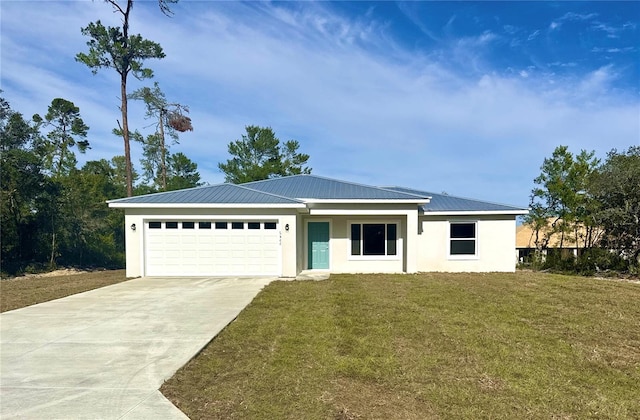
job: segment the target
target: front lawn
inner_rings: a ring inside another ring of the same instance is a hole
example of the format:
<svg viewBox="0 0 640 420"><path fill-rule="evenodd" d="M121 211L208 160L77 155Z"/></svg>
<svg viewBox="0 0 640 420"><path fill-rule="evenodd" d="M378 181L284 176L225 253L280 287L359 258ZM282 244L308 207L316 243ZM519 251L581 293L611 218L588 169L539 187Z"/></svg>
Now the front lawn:
<svg viewBox="0 0 640 420"><path fill-rule="evenodd" d="M124 270L108 270L65 275L22 277L0 280L0 313L60 298L117 283L127 280Z"/></svg>
<svg viewBox="0 0 640 420"><path fill-rule="evenodd" d="M162 387L161 391L192 419L232 418L271 419L395 419L468 418L640 418L640 284L526 272L505 274L335 275L323 282L275 282L268 286L239 317Z"/></svg>

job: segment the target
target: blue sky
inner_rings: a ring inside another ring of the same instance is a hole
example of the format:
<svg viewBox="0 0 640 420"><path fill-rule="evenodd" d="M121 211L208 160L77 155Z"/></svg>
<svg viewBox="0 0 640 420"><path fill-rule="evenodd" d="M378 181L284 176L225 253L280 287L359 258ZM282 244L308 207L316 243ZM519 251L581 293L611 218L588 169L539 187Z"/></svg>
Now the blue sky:
<svg viewBox="0 0 640 420"><path fill-rule="evenodd" d="M224 180L216 165L228 158L227 143L240 138L246 125L271 126L281 140L297 139L315 174L374 185L395 185L524 206L544 158L558 145L568 145L571 151L594 150L601 159L610 149L640 145L640 2L229 2L181 0L174 8L174 17L162 16L155 1L136 2L132 15L131 31L162 44L167 58L148 62L156 77L143 83L131 79L130 90L158 81L169 100L189 105L195 132L183 134L171 151L184 153L197 163L204 182L215 184ZM110 134L119 118L119 83L114 70L104 70L95 75L73 58L88 47L79 29L98 19L113 26L119 22L108 5L100 1L6 1L1 1L1 90L14 109L28 116L45 113L52 99L60 96L77 104L90 130L91 151L78 157L80 162L123 154L122 140ZM140 103L130 104L130 124L146 134L153 130ZM141 149L134 145L134 165Z"/></svg>

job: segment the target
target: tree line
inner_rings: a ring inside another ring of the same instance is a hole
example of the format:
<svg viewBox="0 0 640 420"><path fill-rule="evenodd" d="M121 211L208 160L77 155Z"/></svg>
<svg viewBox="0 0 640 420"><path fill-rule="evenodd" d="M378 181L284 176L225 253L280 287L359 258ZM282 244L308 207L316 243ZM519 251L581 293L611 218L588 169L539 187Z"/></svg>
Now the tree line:
<svg viewBox="0 0 640 420"><path fill-rule="evenodd" d="M156 81L152 87L143 87L129 93L129 74L141 81L153 77L153 71L146 66L146 60L165 58L162 46L131 32L130 21L134 0L104 0L121 19L121 26L104 26L99 19L80 30L87 38L88 51L78 53L75 58L95 74L102 69L111 69L119 75L120 111L113 134L123 139L124 154L107 159L89 160L79 168L76 153L85 154L91 147L88 137L90 128L81 117L79 108L71 101L61 98L54 98L43 117L38 114L29 119L12 109L7 99L0 97L0 163L1 167L0 206L0 271L3 276L68 266L124 267L124 216L122 211L107 208L106 200L136 195L194 187L202 185L196 164L182 153L171 153L170 146L178 142L179 134L193 130L188 106L168 100ZM218 165L227 182L237 183L310 172L310 168L304 166L310 156L298 153L299 143L293 139L281 144L270 127L246 126L247 135L227 146L232 159ZM146 136L132 128L128 116L129 100L143 101L146 111L146 117L154 122L155 130ZM132 164L130 143L133 139L142 145L141 176ZM157 0L160 11L170 17L173 13L170 6L178 0Z"/></svg>
<svg viewBox="0 0 640 420"><path fill-rule="evenodd" d="M124 267L124 214L122 210L108 208L106 200L127 196L125 156L115 156L110 159L89 160L79 168L76 152L83 154L90 150L89 127L81 117L79 108L69 101L61 98L54 99L44 116L36 115L29 119L12 109L8 101L0 96L0 164L2 175L0 184L1 270L4 275L53 269L60 266L119 268ZM291 140L281 143L270 127L246 126L246 135L228 144L228 150L232 158L218 165L227 182L237 183L311 172L305 165L310 156L298 152L299 142ZM173 153L165 146L160 127L164 126L171 137L177 139L176 130L161 109L147 103L149 114L159 120L155 132L144 139L138 131L132 131L132 139L142 141L143 153L141 160L142 177L132 165L133 194L138 195L201 186L197 165L182 153ZM190 121L181 120L179 128L190 126Z"/></svg>
<svg viewBox="0 0 640 420"><path fill-rule="evenodd" d="M55 97L44 116L36 115L29 119L12 109L7 99L0 98L0 165L2 169L0 188L1 263L3 273L8 274L54 268L58 266L77 266L122 267L124 263L124 249L123 212L107 208L106 200L127 196L125 161L124 156L115 156L111 159L89 160L79 168L76 153L86 153L91 147L88 138L89 127L82 119L79 108L72 102ZM133 169L134 188L134 195L192 187L201 184L196 164L183 154L167 152L166 175L163 179L159 170L160 158L146 154L142 160L145 175L141 178ZM149 142L142 145L146 152L149 148Z"/></svg>
<svg viewBox="0 0 640 420"><path fill-rule="evenodd" d="M567 146L558 146L550 157L545 159L541 167L541 174L534 179L535 186L531 191L530 212L525 221L533 228L536 252L530 262L534 267L551 268L590 274L600 271L611 270L640 274L640 146L632 146L623 151L611 150L603 161L595 157L595 152L582 150L576 155L570 152ZM551 236L559 237L559 247L563 248L570 237L578 251L578 258L560 253L548 253Z"/></svg>

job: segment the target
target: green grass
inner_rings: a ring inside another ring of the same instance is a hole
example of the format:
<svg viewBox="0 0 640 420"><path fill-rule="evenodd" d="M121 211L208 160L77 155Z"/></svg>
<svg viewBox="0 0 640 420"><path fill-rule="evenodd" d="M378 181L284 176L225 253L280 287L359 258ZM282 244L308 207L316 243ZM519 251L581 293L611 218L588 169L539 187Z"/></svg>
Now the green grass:
<svg viewBox="0 0 640 420"><path fill-rule="evenodd" d="M108 270L69 275L53 276L21 277L12 279L0 280L0 313L60 298L128 280L125 276L125 270Z"/></svg>
<svg viewBox="0 0 640 420"><path fill-rule="evenodd" d="M323 282L275 282L268 286L239 317L162 387L161 391L192 419L238 418L265 419L343 419L536 418L578 419L589 418L640 418L640 284L525 272L507 274L335 275Z"/></svg>

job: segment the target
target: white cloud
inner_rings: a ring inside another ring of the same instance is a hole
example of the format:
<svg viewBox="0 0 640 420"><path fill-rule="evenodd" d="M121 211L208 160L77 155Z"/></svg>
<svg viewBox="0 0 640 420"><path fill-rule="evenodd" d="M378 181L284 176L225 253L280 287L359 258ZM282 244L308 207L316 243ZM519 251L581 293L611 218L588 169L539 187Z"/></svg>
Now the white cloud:
<svg viewBox="0 0 640 420"><path fill-rule="evenodd" d="M563 23L567 21L588 21L596 18L599 15L596 13L584 13L584 14L572 12L567 12L562 16L554 21L550 24L549 29L553 31L561 28Z"/></svg>
<svg viewBox="0 0 640 420"><path fill-rule="evenodd" d="M542 160L559 144L568 144L572 150L596 149L601 156L612 147L624 148L639 138L637 121L638 101L622 101L607 89L616 76L614 67L605 67L583 77L565 78L554 84L527 69L513 72L512 79L486 68L482 52L499 38L491 32L448 42L451 49L426 52L404 49L387 36L385 22L367 21L366 17L346 18L322 3L283 6L266 3L181 3L173 18L166 18L148 4L136 9L132 29L162 44L168 58L150 63L168 98L190 106L195 132L183 135L181 144L174 147L197 162L204 180L214 183L223 181L216 164L226 159L227 143L240 137L247 124L270 125L282 140L298 139L303 152L311 154L310 164L318 174L373 184L395 184L524 205ZM15 25L8 33L3 26L3 84L8 81L5 94L17 110L36 108L42 113L54 95L75 99L86 122L92 127L94 149L88 158L110 157L120 152L121 142L108 133L118 117L117 82L108 70L95 76L72 59L83 41L78 29L96 17L83 12L60 28L51 20L37 35ZM45 61L49 34L60 33L71 46L56 44L68 58L52 68ZM41 16L61 14L62 3L43 3ZM136 127L145 127L140 106L132 105L132 119ZM32 56L15 52L28 39ZM3 19L13 19L17 5L7 10L3 4ZM101 2L102 14L111 15ZM78 10L83 3L72 3Z"/></svg>

